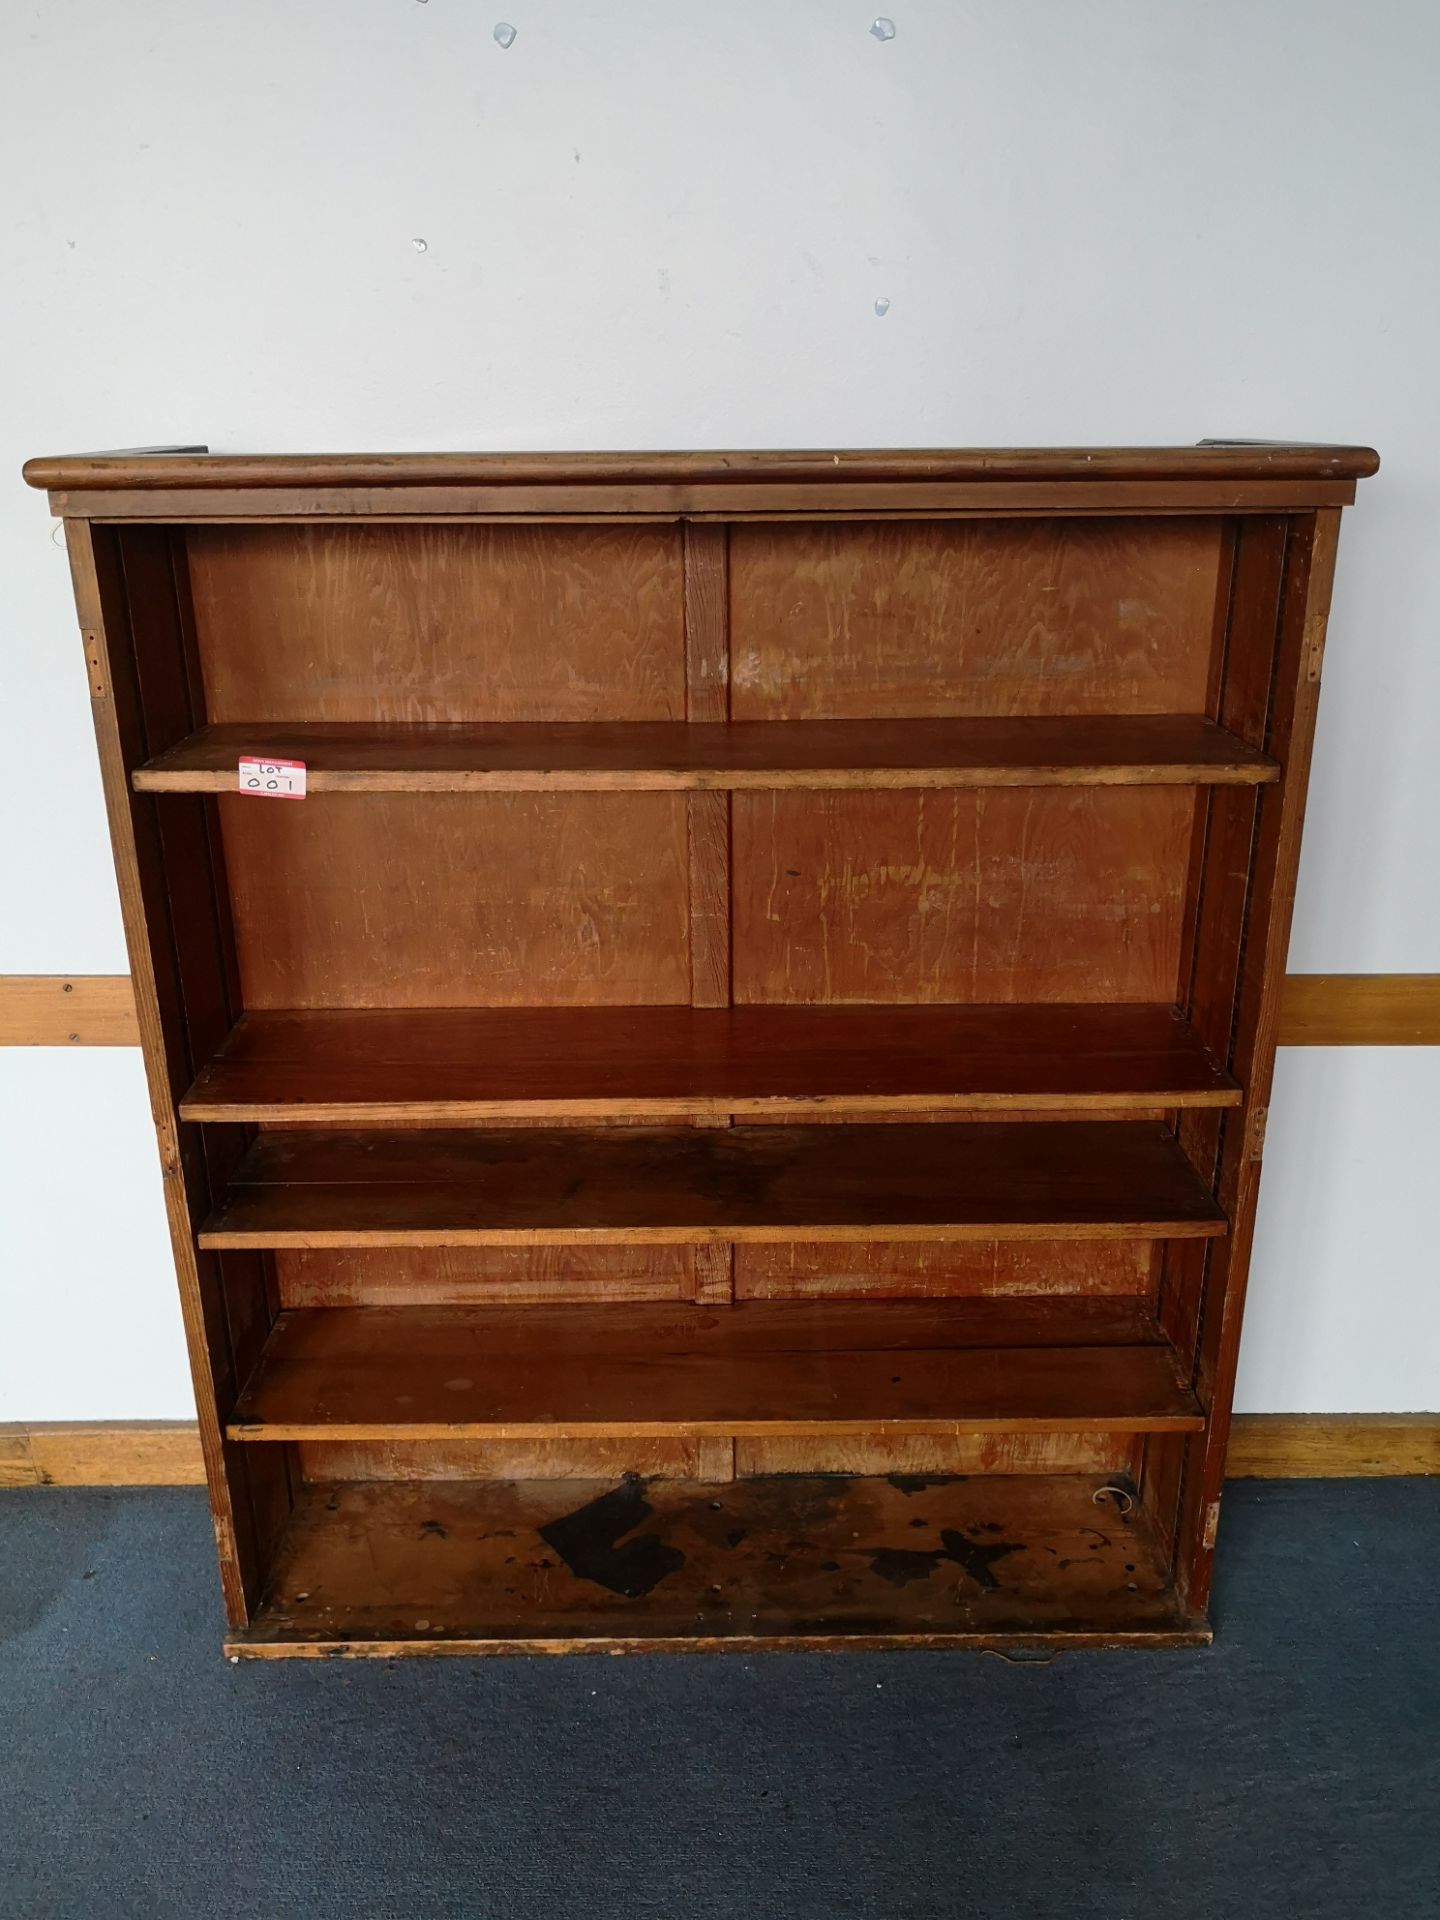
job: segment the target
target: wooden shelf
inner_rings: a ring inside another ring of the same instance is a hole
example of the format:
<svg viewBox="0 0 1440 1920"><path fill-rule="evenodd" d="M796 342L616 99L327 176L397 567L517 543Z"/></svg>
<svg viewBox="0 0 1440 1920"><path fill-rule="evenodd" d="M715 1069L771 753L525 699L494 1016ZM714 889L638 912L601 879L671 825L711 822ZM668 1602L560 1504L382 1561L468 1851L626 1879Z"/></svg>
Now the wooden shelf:
<svg viewBox="0 0 1440 1920"><path fill-rule="evenodd" d="M1100 1480L1079 1475L932 1479L783 1476L712 1485L681 1481L314 1484L300 1493L261 1605L248 1629L232 1633L227 1651L250 1656L663 1651L1206 1643L1210 1631L1177 1600L1168 1572L1169 1553L1140 1506L1122 1516Z"/></svg>
<svg viewBox="0 0 1440 1920"><path fill-rule="evenodd" d="M1160 1006L993 1005L914 1007L630 1007L252 1013L242 1018L180 1105L190 1121L449 1122L519 1118L651 1117L806 1112L831 1106L850 1112L1137 1109L1234 1106L1241 1092L1172 1008Z"/></svg>
<svg viewBox="0 0 1440 1920"><path fill-rule="evenodd" d="M1279 777L1275 762L1201 715L1122 715L684 723L678 722L523 724L226 724L206 727L133 772L134 788L150 792L232 792L242 754L304 761L309 792L654 791L798 788L925 788L1099 785L1258 785Z"/></svg>
<svg viewBox="0 0 1440 1920"><path fill-rule="evenodd" d="M1224 1215L1168 1130L1154 1122L1003 1123L647 1129L267 1131L255 1140L198 1240L202 1248L717 1243L740 1241L812 1241L1205 1237L1225 1232Z"/></svg>
<svg viewBox="0 0 1440 1920"><path fill-rule="evenodd" d="M226 1426L230 1438L244 1441L497 1440L951 1434L991 1432L1196 1431L1204 1427L1200 1409L1146 1303L1129 1300L1036 1297L1001 1301L762 1301L721 1306L600 1304L525 1308L345 1308L282 1311Z"/></svg>

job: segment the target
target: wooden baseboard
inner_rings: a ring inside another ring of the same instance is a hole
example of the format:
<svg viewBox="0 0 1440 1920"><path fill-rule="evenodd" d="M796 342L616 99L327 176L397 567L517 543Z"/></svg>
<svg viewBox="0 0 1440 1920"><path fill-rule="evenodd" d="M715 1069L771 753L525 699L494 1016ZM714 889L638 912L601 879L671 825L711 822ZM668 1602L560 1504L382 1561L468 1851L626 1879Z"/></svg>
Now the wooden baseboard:
<svg viewBox="0 0 1440 1920"><path fill-rule="evenodd" d="M50 1423L0 1426L0 1487L56 1486L201 1485L205 1478L197 1428L193 1422L117 1422L88 1423Z"/></svg>
<svg viewBox="0 0 1440 1920"><path fill-rule="evenodd" d="M1291 975L1286 982L1279 1032L1281 1045L1440 1045L1440 974L1422 975ZM0 976L0 1046L138 1045L138 1033L129 976Z"/></svg>
<svg viewBox="0 0 1440 1920"><path fill-rule="evenodd" d="M1232 1430L1228 1467L1229 1478L1362 1477L1440 1473L1440 1414L1374 1415L1237 1415ZM111 1422L87 1424L0 1425L0 1488L60 1486L200 1485L205 1477L194 1423Z"/></svg>
<svg viewBox="0 0 1440 1920"><path fill-rule="evenodd" d="M1315 1415L1276 1414L1235 1416L1226 1468L1229 1478L1370 1477L1440 1473L1440 1413L1409 1414Z"/></svg>

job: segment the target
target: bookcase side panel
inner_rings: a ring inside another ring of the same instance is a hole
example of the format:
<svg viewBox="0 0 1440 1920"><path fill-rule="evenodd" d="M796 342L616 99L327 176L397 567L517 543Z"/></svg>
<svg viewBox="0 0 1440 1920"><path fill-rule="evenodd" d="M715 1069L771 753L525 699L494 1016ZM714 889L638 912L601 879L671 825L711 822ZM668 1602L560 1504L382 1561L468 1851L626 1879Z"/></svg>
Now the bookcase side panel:
<svg viewBox="0 0 1440 1920"><path fill-rule="evenodd" d="M156 798L131 792L129 770L195 724L183 615L183 559L168 532L154 529L117 531L68 521L67 534L76 599L91 673L92 706L154 1123L227 1611L232 1625L243 1625L263 1583L271 1543L289 1505L284 1453L254 1464L222 1440L222 1422L241 1383L233 1335L248 1316L257 1346L268 1326L262 1262L197 1254L193 1234L210 1207L215 1155L224 1160L235 1148L177 1120L176 1107L201 1052L223 1037L232 1009L203 804L188 800L182 813L169 818Z"/></svg>
<svg viewBox="0 0 1440 1920"><path fill-rule="evenodd" d="M1196 1354L1196 1390L1208 1415L1206 1432L1187 1445L1180 1496L1177 1578L1182 1598L1198 1614L1208 1604L1248 1269L1253 1238L1279 1013L1294 897L1340 515L1336 508L1293 518L1286 543L1273 673L1258 648L1238 681L1226 721L1278 760L1282 779L1258 796L1248 895L1239 947L1233 1033L1226 1062L1246 1090L1244 1106L1225 1115L1220 1132L1217 1194L1231 1221L1230 1234L1214 1246L1207 1264Z"/></svg>

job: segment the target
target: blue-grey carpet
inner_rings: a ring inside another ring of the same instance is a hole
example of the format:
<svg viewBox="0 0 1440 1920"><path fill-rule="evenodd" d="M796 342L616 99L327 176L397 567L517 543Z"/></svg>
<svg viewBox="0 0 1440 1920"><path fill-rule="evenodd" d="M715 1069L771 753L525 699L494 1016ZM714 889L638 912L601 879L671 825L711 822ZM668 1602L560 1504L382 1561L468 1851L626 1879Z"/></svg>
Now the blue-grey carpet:
<svg viewBox="0 0 1440 1920"><path fill-rule="evenodd" d="M198 1492L22 1491L0 1495L0 1912L6 1919L345 1920L812 1920L1130 1920L1435 1920L1440 1911L1440 1480L1237 1484L1226 1495L1215 1647L1202 1652L1070 1653L1043 1667L974 1654L226 1663L217 1651L222 1629L205 1504Z"/></svg>

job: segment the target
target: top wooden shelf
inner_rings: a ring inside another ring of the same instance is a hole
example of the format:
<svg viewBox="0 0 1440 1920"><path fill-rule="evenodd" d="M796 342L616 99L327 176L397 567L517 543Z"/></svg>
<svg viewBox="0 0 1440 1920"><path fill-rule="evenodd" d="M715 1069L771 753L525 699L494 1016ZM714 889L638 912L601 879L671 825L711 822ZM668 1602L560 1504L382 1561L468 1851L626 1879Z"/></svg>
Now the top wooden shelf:
<svg viewBox="0 0 1440 1920"><path fill-rule="evenodd" d="M135 789L150 792L227 792L235 790L241 755L304 761L309 792L609 791L810 788L874 789L1039 786L1255 785L1277 779L1277 763L1202 716L1159 714L702 723L673 722L529 724L229 724L206 727L133 772Z"/></svg>

